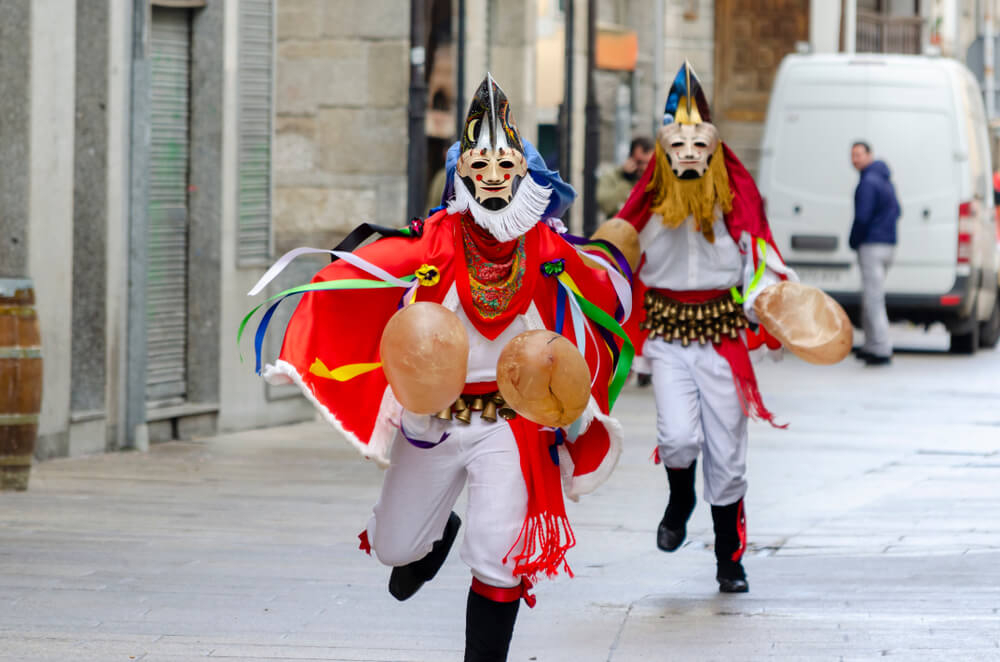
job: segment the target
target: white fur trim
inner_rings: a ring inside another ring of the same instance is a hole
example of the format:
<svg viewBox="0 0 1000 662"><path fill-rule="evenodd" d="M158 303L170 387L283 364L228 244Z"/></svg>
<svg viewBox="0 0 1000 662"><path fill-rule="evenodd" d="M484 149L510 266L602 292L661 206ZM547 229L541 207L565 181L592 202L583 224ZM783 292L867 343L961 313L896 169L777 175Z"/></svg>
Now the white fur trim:
<svg viewBox="0 0 1000 662"><path fill-rule="evenodd" d="M385 389L370 443L366 444L355 435L344 428L342 424L324 404L320 403L312 389L303 381L300 374L292 364L279 359L273 365L269 364L265 366L262 374L265 380L272 384L281 384L294 383L299 387L303 394L317 409L325 421L344 436L346 440L360 452L363 457L374 460L380 467L387 467L389 463L388 451L395 434L396 426L393 422L393 417L398 420L402 408L393 396L389 387Z"/></svg>
<svg viewBox="0 0 1000 662"><path fill-rule="evenodd" d="M500 242L507 242L516 239L524 234L538 223L547 208L552 192L551 187L539 185L528 172L522 179L510 203L500 210L494 211L488 210L475 200L457 172L454 176L455 197L447 203L448 214L470 212L477 225L485 229Z"/></svg>

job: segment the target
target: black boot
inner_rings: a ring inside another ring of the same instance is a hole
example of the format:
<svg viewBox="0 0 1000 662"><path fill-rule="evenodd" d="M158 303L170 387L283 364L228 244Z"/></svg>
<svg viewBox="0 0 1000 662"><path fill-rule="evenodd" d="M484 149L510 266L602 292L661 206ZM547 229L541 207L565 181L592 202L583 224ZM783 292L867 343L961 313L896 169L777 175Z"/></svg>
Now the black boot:
<svg viewBox="0 0 1000 662"><path fill-rule="evenodd" d="M746 529L743 499L726 506L711 506L716 539L715 550L717 562L717 579L721 593L747 593L749 588L744 569L741 563L746 541Z"/></svg>
<svg viewBox="0 0 1000 662"><path fill-rule="evenodd" d="M431 551L422 558L405 565L396 567L392 570L388 587L391 594L399 601L403 601L415 594L424 583L434 577L444 562L456 537L461 524L461 519L452 511L446 524L442 538L433 544Z"/></svg>
<svg viewBox="0 0 1000 662"><path fill-rule="evenodd" d="M668 552L674 551L680 547L686 536L686 524L692 513L696 502L695 491L695 478L696 460L689 468L680 469L666 468L670 490L668 504L657 531L657 545L659 549Z"/></svg>
<svg viewBox="0 0 1000 662"><path fill-rule="evenodd" d="M470 589L467 602L465 662L506 662L507 655L520 602L520 598L507 602L498 602L485 597Z"/></svg>

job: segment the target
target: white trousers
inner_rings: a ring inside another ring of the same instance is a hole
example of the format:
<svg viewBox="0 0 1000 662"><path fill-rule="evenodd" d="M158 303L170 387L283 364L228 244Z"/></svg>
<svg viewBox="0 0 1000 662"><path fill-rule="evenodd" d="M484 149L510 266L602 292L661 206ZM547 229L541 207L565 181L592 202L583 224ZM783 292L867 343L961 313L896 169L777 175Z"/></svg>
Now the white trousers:
<svg viewBox="0 0 1000 662"><path fill-rule="evenodd" d="M738 399L729 363L710 345L693 344L684 348L679 342L669 343L658 338L646 340L643 351L652 368L652 381L657 410L657 444L661 460L668 468L687 468L703 453L704 499L712 505L729 505L744 497L746 490L747 417Z"/></svg>
<svg viewBox="0 0 1000 662"><path fill-rule="evenodd" d="M503 560L519 535L527 512L527 492L520 465L519 453L512 430L504 421L485 422L474 412L470 424L443 421L429 416L418 416L407 413L403 418L404 427L411 438L436 442L445 431L450 436L432 449L417 448L398 433L393 445L381 493L367 528L374 553L385 565L401 566L424 557L441 537L447 520L464 485L468 482L468 506L463 522L464 538L460 556L480 581L496 587L514 587L521 582L512 575L513 562L504 565Z"/></svg>
<svg viewBox="0 0 1000 662"><path fill-rule="evenodd" d="M861 312L862 326L865 336L863 350L880 357L892 356L892 346L890 336L890 330L885 301L885 281L887 272L894 256L895 246L891 244L877 243L859 245L858 254L862 283L862 301Z"/></svg>

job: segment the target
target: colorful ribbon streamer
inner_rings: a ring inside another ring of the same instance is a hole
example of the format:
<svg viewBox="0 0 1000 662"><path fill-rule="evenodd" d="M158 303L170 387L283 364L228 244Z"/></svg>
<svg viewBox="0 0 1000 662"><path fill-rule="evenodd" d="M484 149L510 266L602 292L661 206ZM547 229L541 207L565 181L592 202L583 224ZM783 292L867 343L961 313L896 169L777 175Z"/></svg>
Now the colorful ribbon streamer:
<svg viewBox="0 0 1000 662"><path fill-rule="evenodd" d="M259 375L261 371L261 358L263 341L267 327L275 311L282 301L291 296L302 294L308 292L359 289L375 289L397 287L417 288L419 284L415 275L409 275L400 279L390 276L391 281L385 281L361 279L347 279L306 284L291 288L269 298L252 309L242 320L238 331L237 340L238 346L246 326L253 315L261 308L270 302L274 302L261 319L256 332L254 346L256 359L255 370Z"/></svg>
<svg viewBox="0 0 1000 662"><path fill-rule="evenodd" d="M757 238L757 244L760 259L753 277L749 285L746 290L747 295L753 291L758 285L766 269L766 258L767 244L765 240L761 238ZM734 285L730 291L733 299L736 303L741 304L745 303L745 298Z"/></svg>
<svg viewBox="0 0 1000 662"><path fill-rule="evenodd" d="M613 407L627 379L634 355L634 348L620 324L612 317L584 297L568 273L564 272L557 277L569 290L585 316L593 322L600 328L621 339L623 343L621 352L614 360L614 371L609 386L609 410ZM612 338L604 337L613 355L617 352L617 347Z"/></svg>

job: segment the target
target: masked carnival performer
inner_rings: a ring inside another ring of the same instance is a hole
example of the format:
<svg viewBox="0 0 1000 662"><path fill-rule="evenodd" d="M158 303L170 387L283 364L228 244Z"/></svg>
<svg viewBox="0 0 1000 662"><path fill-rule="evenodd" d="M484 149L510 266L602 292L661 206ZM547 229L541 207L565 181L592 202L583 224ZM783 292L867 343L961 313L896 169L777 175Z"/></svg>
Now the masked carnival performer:
<svg viewBox="0 0 1000 662"><path fill-rule="evenodd" d="M657 532L657 546L668 553L678 549L686 537L686 525L695 505L695 478L697 455L702 454L705 499L712 505L719 591L730 593L749 591L741 559L746 545L745 490L748 416L775 422L762 402L748 351L765 343L774 350L781 344L761 327L758 334L749 329L760 322L754 310L755 299L766 287L786 279L798 280L782 260L772 238L760 196L750 175L729 148L721 142L699 81L686 61L671 86L652 161L618 216L638 229L642 259L633 286L634 304L645 308L627 328L636 348L651 369L657 412L657 457L666 467L670 498Z"/></svg>
<svg viewBox="0 0 1000 662"><path fill-rule="evenodd" d="M610 245L599 243L576 247L553 229L575 194L518 133L506 95L488 74L474 97L460 141L448 152L446 206L401 231L379 230L384 237L353 252L333 250L335 261L317 274L312 283L271 298L304 294L288 326L279 360L263 369L268 381L297 383L326 419L365 456L387 467L381 493L361 538L361 547L392 568L388 591L399 600L409 599L442 566L462 522L452 509L463 487L468 484L466 528L460 555L473 574L466 611L466 660L505 660L520 600L534 604L528 590L536 578L569 570L564 556L575 541L564 510L563 491L572 499L594 489L608 477L620 454L623 430L608 413L627 375L632 349L619 322L632 307L628 267ZM340 245L348 250L374 228L365 225ZM584 252L606 268L592 269L581 261ZM457 385L447 373L458 369Z"/></svg>

